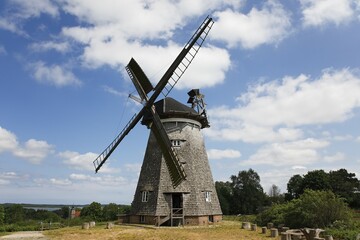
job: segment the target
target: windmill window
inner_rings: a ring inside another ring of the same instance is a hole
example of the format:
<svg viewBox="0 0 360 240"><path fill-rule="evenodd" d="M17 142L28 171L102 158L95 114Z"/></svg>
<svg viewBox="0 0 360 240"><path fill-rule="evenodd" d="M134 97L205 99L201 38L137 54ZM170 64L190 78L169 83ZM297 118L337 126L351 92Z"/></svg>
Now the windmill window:
<svg viewBox="0 0 360 240"><path fill-rule="evenodd" d="M207 191L205 193L205 201L207 202L211 202L211 192Z"/></svg>
<svg viewBox="0 0 360 240"><path fill-rule="evenodd" d="M175 147L180 147L181 145L181 140L171 140L172 146Z"/></svg>
<svg viewBox="0 0 360 240"><path fill-rule="evenodd" d="M142 190L141 195L142 202L148 202L149 195L149 191L143 191Z"/></svg>

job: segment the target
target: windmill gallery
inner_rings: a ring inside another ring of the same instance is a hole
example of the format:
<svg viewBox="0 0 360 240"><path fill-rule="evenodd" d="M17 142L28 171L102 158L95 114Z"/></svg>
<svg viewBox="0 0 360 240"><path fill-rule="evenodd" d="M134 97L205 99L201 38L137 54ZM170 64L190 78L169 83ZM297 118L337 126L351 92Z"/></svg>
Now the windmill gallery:
<svg viewBox="0 0 360 240"><path fill-rule="evenodd" d="M167 96L186 70L198 52L214 23L211 17L207 17L197 30L154 88L145 74L135 60L131 59L126 69L139 95L130 97L140 102L143 106L139 113L135 114L122 131L115 139L94 161L95 170L98 171L122 140L141 119L141 123L151 129L145 154L130 214L122 217L122 221L132 223L138 223L173 226L184 225L202 225L220 221L223 217L216 192L202 136L201 129L209 127L203 96L198 89L194 89L189 92L189 107ZM165 97L160 100L156 101L160 93Z"/></svg>

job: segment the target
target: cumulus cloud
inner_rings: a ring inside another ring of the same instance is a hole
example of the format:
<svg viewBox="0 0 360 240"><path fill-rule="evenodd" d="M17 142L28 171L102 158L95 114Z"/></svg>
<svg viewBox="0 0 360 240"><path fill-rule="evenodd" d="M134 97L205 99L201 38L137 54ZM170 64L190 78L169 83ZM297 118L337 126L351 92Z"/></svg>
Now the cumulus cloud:
<svg viewBox="0 0 360 240"><path fill-rule="evenodd" d="M44 141L34 140L36 139L30 139L23 144L19 143L15 134L1 127L0 128L0 153L4 152L8 152L12 153L16 157L22 158L34 164L38 164L50 154L53 150L53 146Z"/></svg>
<svg viewBox="0 0 360 240"><path fill-rule="evenodd" d="M303 26L322 26L326 24L331 23L338 25L348 22L353 18L354 14L353 4L355 4L355 0L300 0L302 10L303 18Z"/></svg>
<svg viewBox="0 0 360 240"><path fill-rule="evenodd" d="M67 52L70 50L70 46L68 42L61 42L45 41L47 42L34 43L29 46L30 49L34 51L41 52L45 52L50 50L54 50L58 52L63 53Z"/></svg>
<svg viewBox="0 0 360 240"><path fill-rule="evenodd" d="M48 66L43 62L42 61L38 61L38 62L29 65L29 68L31 68L33 72L34 77L38 82L56 86L56 87L73 86L78 86L82 84L80 80L69 70L64 67L58 65L54 65Z"/></svg>
<svg viewBox="0 0 360 240"><path fill-rule="evenodd" d="M58 7L49 0L40 0L42 1L34 0L23 1L21 0L14 0L7 2L10 3L6 6L6 10L2 14L3 17L0 18L0 28L17 34L28 38L28 34L22 30L22 25L24 21L29 18L39 17L41 14L45 14L49 15L53 17L57 17L59 15L59 11Z"/></svg>
<svg viewBox="0 0 360 240"><path fill-rule="evenodd" d="M93 162L96 158L98 154L90 152L83 154L76 152L69 151L64 152L59 153L59 157L63 158L63 162L71 168L83 171L94 171L94 167ZM109 167L109 163L107 162L106 164L102 166L100 172L105 173L109 173L118 172L118 169L112 168Z"/></svg>
<svg viewBox="0 0 360 240"><path fill-rule="evenodd" d="M241 157L241 155L240 151L232 149L211 149L207 150L208 159L218 159L233 158L237 158Z"/></svg>
<svg viewBox="0 0 360 240"><path fill-rule="evenodd" d="M212 38L226 42L229 47L234 47L241 46L245 48L251 49L263 44L270 44L277 43L284 39L291 31L290 13L286 11L284 7L277 1L269 0L263 5L262 9L252 8L248 14L246 14L230 9L223 11L216 12L214 16L218 19L214 27L214 31L212 34Z"/></svg>
<svg viewBox="0 0 360 240"><path fill-rule="evenodd" d="M335 153L334 155L324 156L324 161L327 162L331 163L334 162L341 161L345 160L345 154L340 152Z"/></svg>
<svg viewBox="0 0 360 240"><path fill-rule="evenodd" d="M183 47L186 41L176 42L174 36L177 30L182 28L195 16L201 15L209 9L227 7L238 8L241 4L235 1L208 1L204 3L191 2L186 0L174 2L173 1L149 2L143 3L131 1L109 1L103 3L76 1L65 1L64 9L90 25L86 27L82 26L66 27L62 29L63 36L73 39L84 47L81 59L84 66L92 68L96 68L107 65L121 72L132 56L136 59L147 74L152 82L157 83L161 76ZM180 82L176 86L177 88L202 87L208 87L220 84L224 81L226 72L230 66L230 56L227 50L205 44ZM156 43L147 41L156 39ZM153 60L156 55L156 61Z"/></svg>
<svg viewBox="0 0 360 240"><path fill-rule="evenodd" d="M318 78L312 78L303 74L297 77L285 77L280 81L273 81L257 84L249 88L247 92L241 95L238 99L238 106L232 108L225 106L209 109L209 113L214 127L204 132L210 137L219 139L236 140L241 140L247 142L263 142L295 140L303 137L303 130L300 128L307 125L337 123L345 121L353 116L353 111L360 106L360 77L357 70L342 69L338 70L328 69L323 71L322 75Z"/></svg>
<svg viewBox="0 0 360 240"><path fill-rule="evenodd" d="M277 143L267 144L259 148L257 152L249 157L249 159L241 163L244 165L257 165L261 164L277 166L307 165L315 162L321 160L321 156L319 154L317 150L327 147L329 144L329 142L322 140L307 138L307 139L290 142L282 143Z"/></svg>

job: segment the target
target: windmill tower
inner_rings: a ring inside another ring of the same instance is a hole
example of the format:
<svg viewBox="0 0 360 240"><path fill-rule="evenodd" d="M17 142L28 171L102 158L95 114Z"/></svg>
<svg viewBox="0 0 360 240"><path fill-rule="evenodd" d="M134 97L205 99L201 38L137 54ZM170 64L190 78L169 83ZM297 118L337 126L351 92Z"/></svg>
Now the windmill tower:
<svg viewBox="0 0 360 240"><path fill-rule="evenodd" d="M182 224L199 225L221 221L222 214L213 181L202 136L200 130L209 126L206 114L203 98L198 89L193 89L188 93L190 97L188 101L192 107L186 106L167 96L188 67L201 47L213 24L212 18L207 17L188 42L154 88L145 74L135 60L131 59L126 69L139 95L130 97L142 103L143 107L138 114L135 114L125 127L109 146L94 160L94 165L97 172L122 140L141 119L142 124L147 126L151 130L145 155L129 218L130 223L141 223L154 224L159 226L164 224L172 226ZM155 102L157 98L162 93L165 98L159 101Z"/></svg>

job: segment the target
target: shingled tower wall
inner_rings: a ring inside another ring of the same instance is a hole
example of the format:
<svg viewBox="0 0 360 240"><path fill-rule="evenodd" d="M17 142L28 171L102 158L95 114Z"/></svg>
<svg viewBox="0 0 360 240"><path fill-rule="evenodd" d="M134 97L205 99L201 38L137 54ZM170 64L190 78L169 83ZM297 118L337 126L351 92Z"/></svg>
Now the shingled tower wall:
<svg viewBox="0 0 360 240"><path fill-rule="evenodd" d="M222 214L206 152L203 137L201 131L202 126L195 115L199 115L192 109L170 98L166 98L156 103L157 111L161 118L164 126L183 165L187 176L186 180L174 189L170 177L162 152L152 132L150 134L138 183L132 204L132 210L129 219L131 223L142 223L159 225L163 224L170 225L202 225L217 222L222 219ZM149 124L145 116L142 124Z"/></svg>

